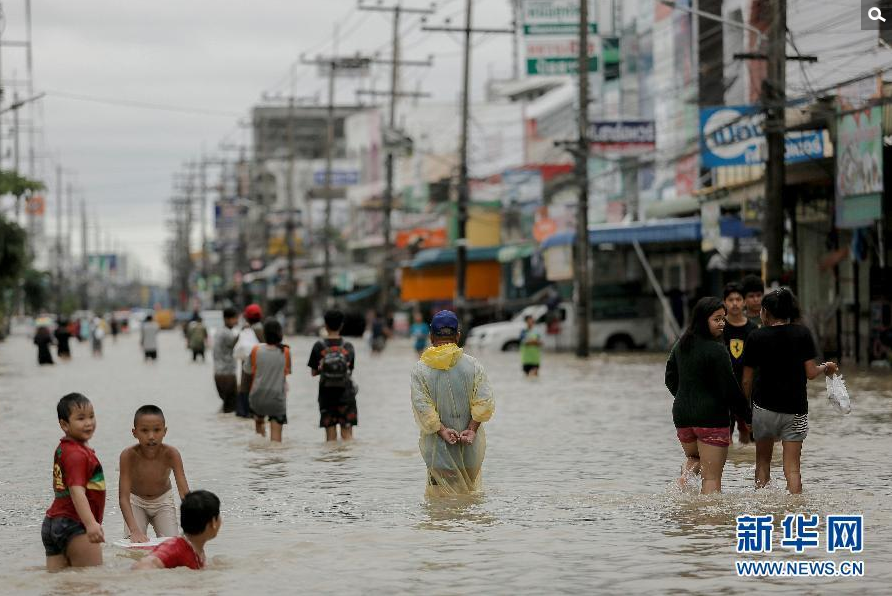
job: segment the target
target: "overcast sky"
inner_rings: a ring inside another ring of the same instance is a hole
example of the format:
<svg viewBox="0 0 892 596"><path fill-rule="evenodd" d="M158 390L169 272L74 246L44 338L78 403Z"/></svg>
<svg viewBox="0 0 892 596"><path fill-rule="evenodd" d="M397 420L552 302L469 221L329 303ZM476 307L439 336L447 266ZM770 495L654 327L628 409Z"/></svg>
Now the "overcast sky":
<svg viewBox="0 0 892 596"><path fill-rule="evenodd" d="M356 0L161 0L148 2L112 0L32 0L35 90L48 92L39 104L44 142L39 147L37 175L50 183L48 233L55 230L54 164L62 163L67 180L76 181L77 196L88 199L90 216L98 212L100 225L152 272L153 279L168 281L163 255L167 201L171 194L173 176L184 162L199 158L202 151L219 156L219 142L247 143L249 130L238 125L264 92L287 92L289 66L302 54L331 53L335 24L340 24L338 53L389 51L391 24L389 15L359 11ZM859 31L858 7L829 0L791 0L789 25L802 52L819 54L818 65L789 64L788 81L792 93L801 93L888 63L892 52L876 46L876 33ZM406 69L403 86L414 91L418 83L442 102L458 98L462 50L460 36L420 31L417 17L403 18L404 59L435 55L435 67ZM477 36L472 69L475 95L480 98L486 76L506 77L512 68L510 35ZM505 28L511 22L510 0L475 0L474 25ZM10 103L14 80L25 78L24 50L16 47L3 47L2 72L7 92L4 107ZM7 0L1 3L6 16L3 41L24 40L24 0ZM137 101L209 112L190 113L130 107L72 99L63 94L124 101ZM323 94L324 84L311 67L298 67L297 95ZM464 0L439 0L433 25L451 16L453 25L463 25ZM3 150L9 152L10 113L3 116ZM388 70L384 66L375 72L377 89L388 87ZM339 100L352 102L354 88L344 82ZM426 7L428 0L401 0L406 7Z"/></svg>
<svg viewBox="0 0 892 596"><path fill-rule="evenodd" d="M289 65L302 53L331 52L336 22L340 30L339 53L388 51L392 17L356 10L356 0L159 0L152 2L121 2L117 0L34 0L32 9L35 90L48 92L42 103L45 154L38 155L38 175L50 173L49 186L55 186L55 164L60 161L69 180L76 181L77 195L87 198L89 214L98 213L101 226L150 270L153 278L166 281L163 247L165 239L166 202L171 194L173 175L188 160L197 159L202 151L219 156L219 142L246 143L249 131L237 125L265 91L287 93ZM433 69L406 69L404 87L414 90L418 81L440 101L456 98L460 74L460 38L446 34L421 32L416 17L403 17L405 58L423 58L436 53ZM481 93L487 73L505 77L511 70L511 36L478 37L479 49L472 68L476 93ZM480 26L508 27L511 18L508 0L476 0L475 21ZM65 98L61 93L206 110L217 114L184 113L129 107ZM26 71L23 49L3 47L2 67L9 105L12 78L23 79ZM24 0L1 2L7 19L3 40L24 40ZM297 95L321 93L325 86L312 68L302 66L298 68ZM440 24L450 15L455 25L463 24L463 0L441 0L431 23ZM55 230L54 195L51 187L48 233ZM377 89L387 88L388 74L384 66L377 75ZM344 83L340 101L354 100L353 87ZM427 7L428 1L402 0L403 7ZM9 133L4 135L4 151L10 150Z"/></svg>

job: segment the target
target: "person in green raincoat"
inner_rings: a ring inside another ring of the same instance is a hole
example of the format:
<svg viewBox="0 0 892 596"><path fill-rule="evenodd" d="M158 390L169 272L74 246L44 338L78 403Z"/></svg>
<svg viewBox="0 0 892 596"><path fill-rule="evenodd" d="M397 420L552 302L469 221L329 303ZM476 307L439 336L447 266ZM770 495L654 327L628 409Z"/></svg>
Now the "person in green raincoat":
<svg viewBox="0 0 892 596"><path fill-rule="evenodd" d="M481 488L481 468L485 454L486 442L482 423L489 421L495 410L494 396L482 364L458 347L460 332L458 317L452 311L439 311L433 318L430 325L431 346L424 351L411 373L411 400L415 418L420 430L419 448L427 469L427 494L472 494Z"/></svg>

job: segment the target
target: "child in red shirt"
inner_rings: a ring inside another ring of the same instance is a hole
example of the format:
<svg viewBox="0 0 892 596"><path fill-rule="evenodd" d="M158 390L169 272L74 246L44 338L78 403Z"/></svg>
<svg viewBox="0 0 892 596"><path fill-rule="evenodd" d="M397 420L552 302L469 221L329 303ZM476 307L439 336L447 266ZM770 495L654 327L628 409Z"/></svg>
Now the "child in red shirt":
<svg viewBox="0 0 892 596"><path fill-rule="evenodd" d="M94 451L87 444L95 431L96 423L93 405L85 396L73 392L61 398L57 406L57 413L60 426L65 433L55 452L53 471L53 487L55 498L47 512L42 526L41 535L46 554L46 563L48 571L56 571L68 567L98 566L102 564L101 544L105 540L101 525L104 509L106 488L102 467Z"/></svg>
<svg viewBox="0 0 892 596"><path fill-rule="evenodd" d="M204 548L206 543L216 537L222 524L220 516L220 502L217 496L206 490L197 490L188 493L183 497L180 508L180 519L184 535L167 540L155 548L145 557L132 566L136 570L184 567L197 570L205 567L206 559Z"/></svg>

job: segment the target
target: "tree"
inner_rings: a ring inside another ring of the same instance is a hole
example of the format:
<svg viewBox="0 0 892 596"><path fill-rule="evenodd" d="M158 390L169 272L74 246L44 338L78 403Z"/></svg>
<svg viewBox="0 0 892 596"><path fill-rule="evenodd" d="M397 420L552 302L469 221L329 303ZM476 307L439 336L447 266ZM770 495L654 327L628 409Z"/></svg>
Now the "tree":
<svg viewBox="0 0 892 596"><path fill-rule="evenodd" d="M37 314L45 310L49 304L49 297L50 293L49 288L50 279L48 273L31 269L27 269L24 275L22 288L27 309L33 314Z"/></svg>
<svg viewBox="0 0 892 596"><path fill-rule="evenodd" d="M11 194L17 196L22 196L46 188L42 182L23 177L14 171L0 171L0 195Z"/></svg>
<svg viewBox="0 0 892 596"><path fill-rule="evenodd" d="M13 222L8 222L0 215L0 290L10 286L14 286L23 273L27 265L27 240L25 230Z"/></svg>

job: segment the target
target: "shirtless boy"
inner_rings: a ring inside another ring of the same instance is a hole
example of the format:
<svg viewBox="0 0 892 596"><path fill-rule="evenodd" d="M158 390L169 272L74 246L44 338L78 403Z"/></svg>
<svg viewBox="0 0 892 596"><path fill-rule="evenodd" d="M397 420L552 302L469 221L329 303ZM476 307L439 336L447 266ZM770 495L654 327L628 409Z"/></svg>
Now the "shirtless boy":
<svg viewBox="0 0 892 596"><path fill-rule="evenodd" d="M120 457L119 503L126 527L127 537L134 543L147 542L148 524L152 525L158 537L176 536L178 532L177 511L170 480L172 470L181 500L189 491L181 456L176 448L162 443L167 431L163 412L156 405L144 405L135 412L132 434L139 441L137 445L126 448Z"/></svg>

